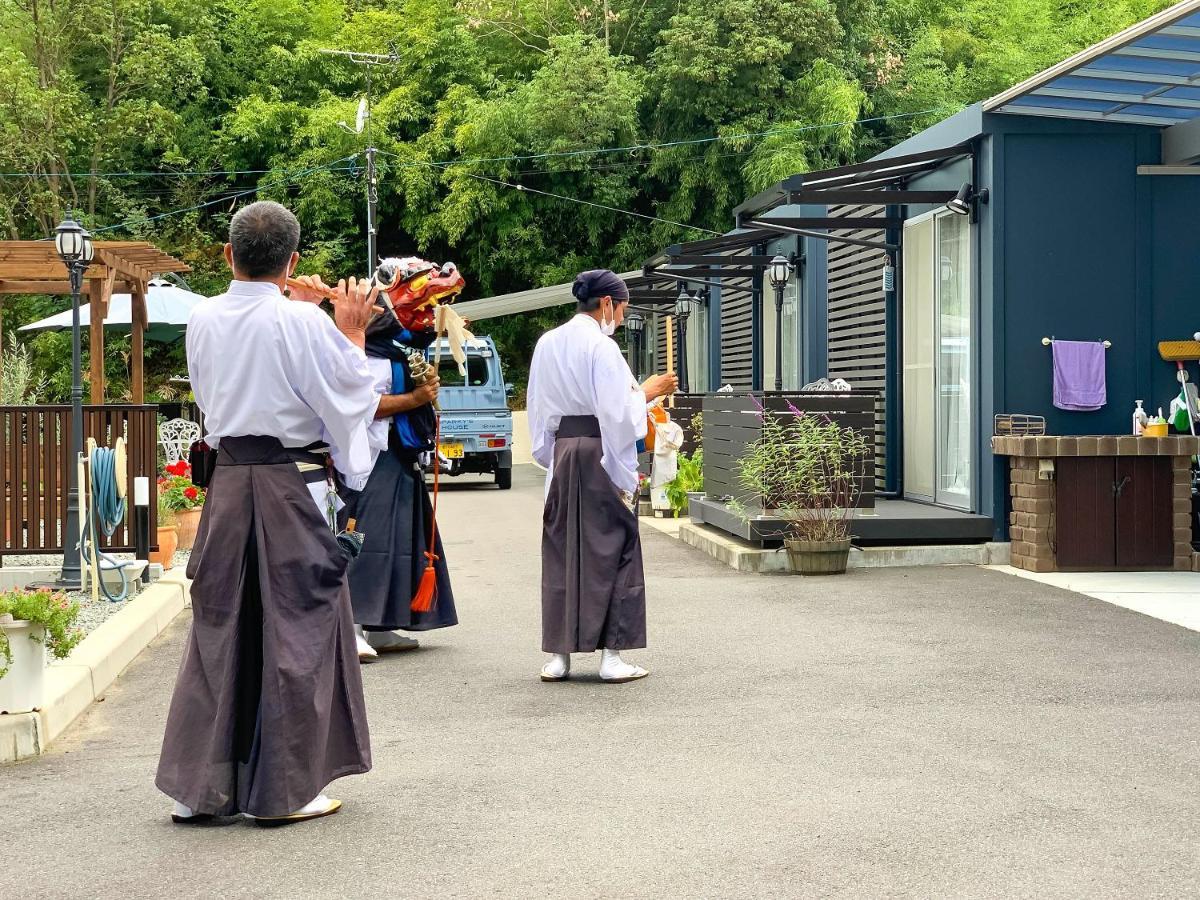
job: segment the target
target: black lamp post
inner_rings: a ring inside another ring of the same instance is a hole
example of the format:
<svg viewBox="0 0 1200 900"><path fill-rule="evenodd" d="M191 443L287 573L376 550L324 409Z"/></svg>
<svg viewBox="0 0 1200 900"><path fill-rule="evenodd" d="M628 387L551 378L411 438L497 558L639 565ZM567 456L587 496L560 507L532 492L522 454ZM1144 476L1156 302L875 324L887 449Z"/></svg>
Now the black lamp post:
<svg viewBox="0 0 1200 900"><path fill-rule="evenodd" d="M794 270L794 265L786 258L780 255L776 255L769 264L768 271L769 280L775 292L776 320L775 376L774 391L783 391L783 302L785 290Z"/></svg>
<svg viewBox="0 0 1200 900"><path fill-rule="evenodd" d="M677 325L678 359L677 373L680 393L689 394L686 335L687 321L696 302L696 298L688 292L686 285L681 283L680 291L675 302L674 313Z"/></svg>
<svg viewBox="0 0 1200 900"><path fill-rule="evenodd" d="M642 354L641 349L642 336L644 331L645 319L642 313L632 309L624 318L624 324L630 340L631 357L632 369L636 379L640 380L642 376L641 371Z"/></svg>
<svg viewBox="0 0 1200 900"><path fill-rule="evenodd" d="M68 504L63 536L64 558L58 586L67 589L79 589L82 583L79 538L80 527L79 506L78 460L83 451L83 422L82 401L80 303L84 275L93 258L94 250L90 234L78 223L69 217L56 228L55 237L56 248L68 271L72 296L72 383L71 396L72 408L71 453L68 460Z"/></svg>

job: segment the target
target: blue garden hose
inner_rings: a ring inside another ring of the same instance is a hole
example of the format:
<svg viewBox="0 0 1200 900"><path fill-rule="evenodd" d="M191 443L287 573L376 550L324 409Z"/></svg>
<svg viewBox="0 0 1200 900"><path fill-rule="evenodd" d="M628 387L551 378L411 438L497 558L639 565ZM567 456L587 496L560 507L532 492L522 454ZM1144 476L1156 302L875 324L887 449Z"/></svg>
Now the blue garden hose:
<svg viewBox="0 0 1200 900"><path fill-rule="evenodd" d="M91 492L86 529L90 540L85 542L84 557L91 564L90 554L94 551L99 559L117 570L121 579L121 588L116 597L110 592L102 576L98 576L99 587L109 601L118 602L128 598L129 584L124 568L131 563L116 559L100 550L97 538L97 526L108 539L125 519L127 499L121 495L117 474L117 451L104 447L93 447L90 456Z"/></svg>

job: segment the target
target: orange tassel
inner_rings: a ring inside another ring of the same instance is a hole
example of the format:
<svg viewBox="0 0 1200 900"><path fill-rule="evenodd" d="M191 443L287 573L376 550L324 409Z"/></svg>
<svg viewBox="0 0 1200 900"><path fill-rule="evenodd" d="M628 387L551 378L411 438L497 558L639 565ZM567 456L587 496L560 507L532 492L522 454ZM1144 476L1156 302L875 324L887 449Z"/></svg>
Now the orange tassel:
<svg viewBox="0 0 1200 900"><path fill-rule="evenodd" d="M437 592L437 580L434 562L438 557L431 553L426 553L428 564L422 575L418 586L410 605L411 611L421 613L430 611L433 607Z"/></svg>

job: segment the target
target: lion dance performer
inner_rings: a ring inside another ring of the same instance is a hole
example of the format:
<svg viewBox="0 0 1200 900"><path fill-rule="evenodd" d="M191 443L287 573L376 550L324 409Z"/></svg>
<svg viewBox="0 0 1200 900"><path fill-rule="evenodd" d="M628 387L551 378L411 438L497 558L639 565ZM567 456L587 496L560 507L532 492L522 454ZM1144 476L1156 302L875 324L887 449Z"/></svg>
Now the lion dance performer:
<svg viewBox="0 0 1200 900"><path fill-rule="evenodd" d="M418 641L397 632L430 630L458 624L454 599L442 543L432 525L433 509L422 466L436 451L436 404L439 383L436 370L425 361L425 351L443 332L448 335L451 353L463 365L462 345L471 337L449 303L464 287L465 281L452 262L440 266L418 258L383 259L376 274L386 311L377 315L367 328L366 354L381 397L369 437L378 456L364 490L348 495L344 516L353 517L366 542L349 578L360 661L373 661L380 653L414 649ZM426 583L426 603L415 601L424 575Z"/></svg>

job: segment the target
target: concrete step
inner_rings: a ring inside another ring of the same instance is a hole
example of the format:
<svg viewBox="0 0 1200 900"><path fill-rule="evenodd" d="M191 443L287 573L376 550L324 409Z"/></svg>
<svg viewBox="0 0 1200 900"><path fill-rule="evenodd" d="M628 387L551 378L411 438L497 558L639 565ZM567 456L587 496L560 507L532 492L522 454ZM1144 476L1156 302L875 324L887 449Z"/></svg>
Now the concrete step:
<svg viewBox="0 0 1200 900"><path fill-rule="evenodd" d="M975 544L852 548L848 562L848 568L907 567L953 565L1006 565L1009 558L1009 543L981 543ZM679 524L678 535L682 541L739 571L769 574L792 574L791 563L784 548L766 549L756 546L709 526L686 520Z"/></svg>

